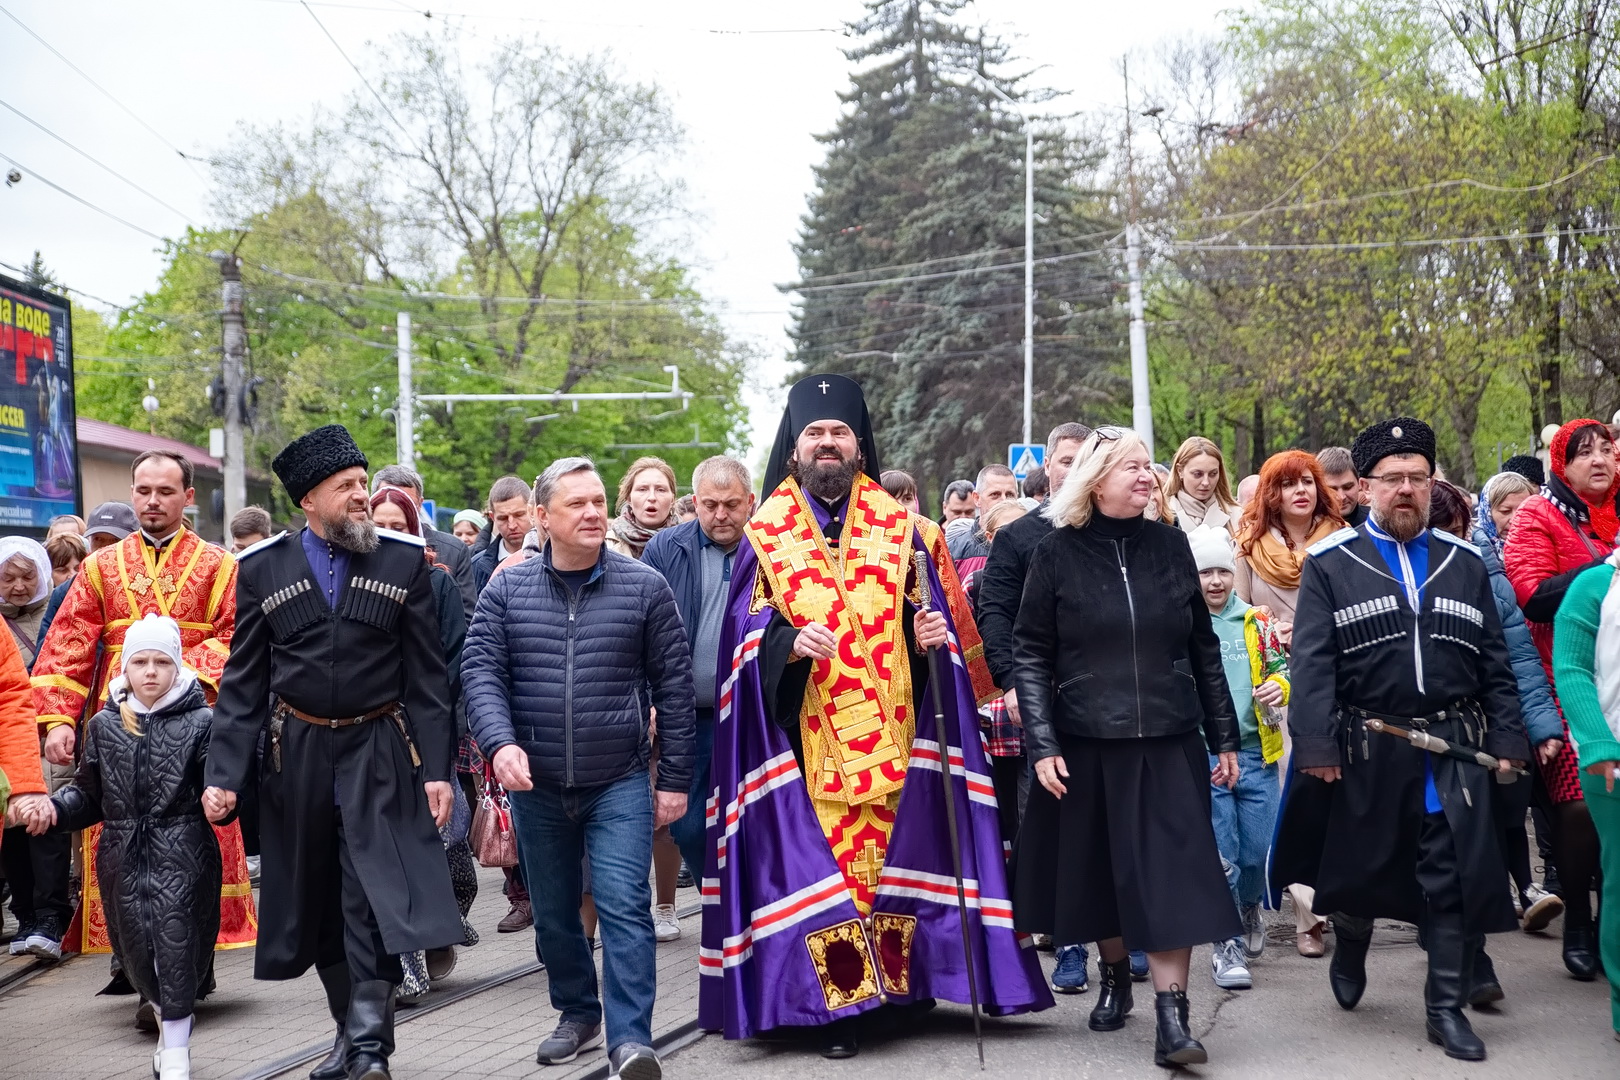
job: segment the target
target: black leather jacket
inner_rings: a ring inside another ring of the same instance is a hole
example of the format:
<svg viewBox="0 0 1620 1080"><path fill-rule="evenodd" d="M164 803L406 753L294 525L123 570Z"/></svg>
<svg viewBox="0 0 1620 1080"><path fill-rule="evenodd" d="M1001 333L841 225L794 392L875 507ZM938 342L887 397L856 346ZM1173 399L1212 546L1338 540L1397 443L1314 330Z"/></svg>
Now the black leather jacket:
<svg viewBox="0 0 1620 1080"><path fill-rule="evenodd" d="M1202 725L1210 752L1236 751L1240 746L1239 726L1223 670L1220 645L1201 594L1198 573L1185 535L1178 528L1138 518L1125 521L1094 515L1085 528L1059 527L1040 542L1033 555L1014 633L1015 677L1030 760L1060 754L1056 733L1093 738L1140 738L1183 734Z"/></svg>

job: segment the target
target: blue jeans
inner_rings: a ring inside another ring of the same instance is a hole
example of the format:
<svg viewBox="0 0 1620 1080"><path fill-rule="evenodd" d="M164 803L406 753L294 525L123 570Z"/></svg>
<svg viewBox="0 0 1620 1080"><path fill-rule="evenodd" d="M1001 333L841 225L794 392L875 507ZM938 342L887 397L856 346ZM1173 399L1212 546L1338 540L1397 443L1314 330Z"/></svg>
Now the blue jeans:
<svg viewBox="0 0 1620 1080"><path fill-rule="evenodd" d="M1272 839L1280 800L1278 764L1265 765L1260 748L1238 750L1239 779L1232 790L1212 785L1212 820L1215 835L1232 896L1239 910L1259 903L1263 891L1266 855ZM1214 769L1218 759L1212 755L1209 762Z"/></svg>
<svg viewBox="0 0 1620 1080"><path fill-rule="evenodd" d="M651 1016L656 993L655 940L649 880L652 859L653 799L647 772L639 772L603 786L570 789L537 781L532 791L509 791L514 826L533 911L537 954L547 969L551 1003L564 1019L595 1025L605 1018L609 1050L626 1043L651 1044ZM582 856L589 851L603 956L603 994L599 999L595 966L579 916L582 893Z"/></svg>
<svg viewBox="0 0 1620 1080"><path fill-rule="evenodd" d="M699 885L705 872L706 842L705 805L711 789L710 775L715 723L715 710L700 707L696 711L696 734L693 778L689 790L688 806L685 814L670 826L671 835L682 855L684 861Z"/></svg>

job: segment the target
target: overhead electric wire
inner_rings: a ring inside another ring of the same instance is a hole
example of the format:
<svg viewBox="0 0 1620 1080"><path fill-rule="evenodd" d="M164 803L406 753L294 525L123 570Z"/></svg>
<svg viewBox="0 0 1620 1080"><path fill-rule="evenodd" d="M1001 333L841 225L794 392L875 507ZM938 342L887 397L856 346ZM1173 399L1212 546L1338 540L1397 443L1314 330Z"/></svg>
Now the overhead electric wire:
<svg viewBox="0 0 1620 1080"><path fill-rule="evenodd" d="M306 0L298 0L335 49L381 106L384 112L400 131L409 137L409 131L394 114L387 103L327 28Z"/></svg>
<svg viewBox="0 0 1620 1080"><path fill-rule="evenodd" d="M174 144L82 69L1 4L0 14L4 14L26 33L32 37L127 115L133 119L162 144L189 163L197 160Z"/></svg>
<svg viewBox="0 0 1620 1080"><path fill-rule="evenodd" d="M708 34L719 36L772 36L818 34L849 35L845 27L736 28L679 26L643 23L608 23L571 19L559 19L499 13L420 9L396 1L396 6L388 7L330 0L271 0L259 0L259 2L289 5L295 3L331 9L363 11L395 15L410 14L428 18L449 17L471 20L496 20L551 25L568 25L609 29L641 29Z"/></svg>
<svg viewBox="0 0 1620 1080"><path fill-rule="evenodd" d="M1425 238L1421 237L1407 239L1283 244L1210 244L1174 242L1170 245L1178 250L1240 252L1276 252L1332 250L1372 250L1405 247L1443 246L1508 241L1522 241L1550 239L1560 236L1612 235L1620 232L1620 225L1523 233L1511 233Z"/></svg>
<svg viewBox="0 0 1620 1080"><path fill-rule="evenodd" d="M0 159L5 161L62 194L90 209L133 230L160 242L167 242L168 238L146 229L82 197L52 181L8 155L0 152Z"/></svg>
<svg viewBox="0 0 1620 1080"><path fill-rule="evenodd" d="M43 124L22 112L14 106L4 100L0 100L0 105L34 127L153 201L174 213L190 225L190 217L186 212L179 209L91 155Z"/></svg>

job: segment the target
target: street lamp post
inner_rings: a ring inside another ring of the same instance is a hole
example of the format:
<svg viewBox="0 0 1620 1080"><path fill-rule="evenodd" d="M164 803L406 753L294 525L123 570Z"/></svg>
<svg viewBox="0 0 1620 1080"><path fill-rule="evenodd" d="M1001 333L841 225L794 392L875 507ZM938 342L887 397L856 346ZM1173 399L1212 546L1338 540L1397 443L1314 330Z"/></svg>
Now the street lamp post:
<svg viewBox="0 0 1620 1080"><path fill-rule="evenodd" d="M983 73L969 69L951 69L976 78L1000 99L1020 115L1025 134L1025 205L1024 362L1022 442L1031 444L1033 429L1032 401L1034 369L1033 360L1033 264L1034 188L1033 130L1030 118L1023 105L1012 98Z"/></svg>

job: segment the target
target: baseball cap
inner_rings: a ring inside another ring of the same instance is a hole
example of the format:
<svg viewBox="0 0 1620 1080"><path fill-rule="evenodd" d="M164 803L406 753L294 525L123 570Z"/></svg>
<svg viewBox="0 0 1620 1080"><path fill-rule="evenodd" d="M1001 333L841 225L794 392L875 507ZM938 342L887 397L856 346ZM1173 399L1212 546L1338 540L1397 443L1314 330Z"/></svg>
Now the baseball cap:
<svg viewBox="0 0 1620 1080"><path fill-rule="evenodd" d="M121 502L107 502L97 506L87 518L86 539L98 535L108 535L120 540L126 538L136 531L138 526L134 509L130 504Z"/></svg>

